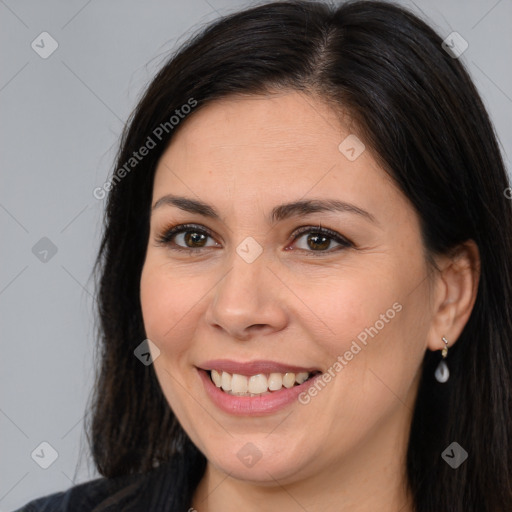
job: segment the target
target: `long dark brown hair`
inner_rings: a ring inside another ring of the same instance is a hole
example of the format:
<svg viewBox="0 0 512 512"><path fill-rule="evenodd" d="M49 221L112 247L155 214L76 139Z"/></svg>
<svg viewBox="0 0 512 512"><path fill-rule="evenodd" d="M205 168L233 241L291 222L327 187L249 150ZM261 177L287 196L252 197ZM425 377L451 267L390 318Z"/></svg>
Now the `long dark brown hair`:
<svg viewBox="0 0 512 512"><path fill-rule="evenodd" d="M350 1L334 7L316 2L288 1L265 4L220 18L189 39L168 60L146 90L124 130L107 201L101 245L95 267L98 289L98 372L86 427L95 466L106 477L146 472L187 452L176 471L178 485L173 510L185 510L205 467L205 459L186 436L163 395L152 366L144 366L134 355L134 349L146 338L139 299L139 285L148 239L153 180L157 162L178 129L204 105L235 93L264 94L277 90L295 90L318 96L335 109L348 113L363 140L418 212L426 254L447 254L457 245L472 238L480 248L481 274L474 309L459 339L449 353L450 381L441 385L432 378L440 354L426 351L408 446L407 474L416 512L503 512L512 510L511 410L512 376L512 206L504 191L510 186L494 130L481 99L462 63L442 49L442 38L424 22L404 8L382 1ZM441 458L442 451L455 440L470 454L467 461L454 470ZM134 152L146 144L149 136L157 143L136 165L126 167ZM169 121L176 111L191 111L175 125ZM197 102L193 109L181 107Z"/></svg>

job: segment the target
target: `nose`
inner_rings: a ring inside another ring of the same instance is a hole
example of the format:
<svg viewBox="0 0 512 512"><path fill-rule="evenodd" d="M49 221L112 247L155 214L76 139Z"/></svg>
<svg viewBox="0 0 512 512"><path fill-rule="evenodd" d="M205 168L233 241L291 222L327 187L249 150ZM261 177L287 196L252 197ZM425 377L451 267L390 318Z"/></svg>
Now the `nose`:
<svg viewBox="0 0 512 512"><path fill-rule="evenodd" d="M236 254L231 261L231 267L215 287L211 301L205 313L208 324L239 341L246 341L256 336L266 335L282 330L287 322L287 315L281 283L267 266L266 260L261 256L249 264Z"/></svg>

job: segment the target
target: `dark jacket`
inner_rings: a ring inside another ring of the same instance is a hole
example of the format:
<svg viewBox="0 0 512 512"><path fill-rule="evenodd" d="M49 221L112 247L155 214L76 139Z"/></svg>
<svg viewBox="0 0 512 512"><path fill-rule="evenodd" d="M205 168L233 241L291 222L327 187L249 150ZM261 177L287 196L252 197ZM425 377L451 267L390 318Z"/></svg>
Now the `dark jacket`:
<svg viewBox="0 0 512 512"><path fill-rule="evenodd" d="M32 501L13 512L149 512L169 512L176 509L176 505L185 497L175 485L177 476L170 463L166 463L146 473L122 476L110 479L100 478L74 486L66 491L58 492ZM187 512L188 506L181 508L181 512Z"/></svg>

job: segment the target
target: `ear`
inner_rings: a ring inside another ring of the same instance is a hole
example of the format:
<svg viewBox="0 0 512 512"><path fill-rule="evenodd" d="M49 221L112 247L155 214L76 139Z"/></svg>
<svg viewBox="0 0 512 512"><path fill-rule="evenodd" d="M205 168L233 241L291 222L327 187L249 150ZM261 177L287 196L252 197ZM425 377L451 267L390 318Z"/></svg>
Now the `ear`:
<svg viewBox="0 0 512 512"><path fill-rule="evenodd" d="M453 345L459 337L470 316L476 299L480 274L480 257L478 247L473 240L468 240L456 248L449 256L445 255L436 258L439 271L435 277L435 283L432 300L432 321L427 337L427 345L430 350L441 350L445 345L441 337L446 336L449 347Z"/></svg>

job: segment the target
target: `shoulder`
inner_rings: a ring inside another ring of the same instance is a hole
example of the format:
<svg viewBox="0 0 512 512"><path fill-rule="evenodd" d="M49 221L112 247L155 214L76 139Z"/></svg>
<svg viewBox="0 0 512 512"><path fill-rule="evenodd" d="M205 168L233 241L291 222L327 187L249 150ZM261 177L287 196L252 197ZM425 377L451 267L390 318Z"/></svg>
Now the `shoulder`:
<svg viewBox="0 0 512 512"><path fill-rule="evenodd" d="M100 478L74 486L66 491L57 492L31 501L13 512L90 512L96 509L107 512L123 510L125 508L132 510L147 510L148 501L141 502L141 508L133 508L140 502L143 495L166 500L166 493L176 492L166 476L167 466L163 465L147 473L126 475L114 478Z"/></svg>

